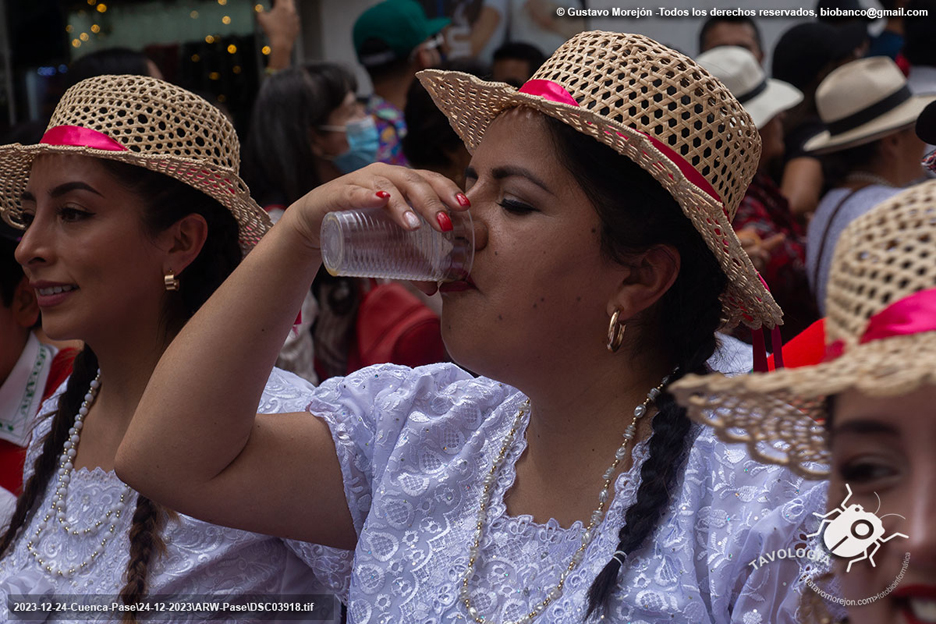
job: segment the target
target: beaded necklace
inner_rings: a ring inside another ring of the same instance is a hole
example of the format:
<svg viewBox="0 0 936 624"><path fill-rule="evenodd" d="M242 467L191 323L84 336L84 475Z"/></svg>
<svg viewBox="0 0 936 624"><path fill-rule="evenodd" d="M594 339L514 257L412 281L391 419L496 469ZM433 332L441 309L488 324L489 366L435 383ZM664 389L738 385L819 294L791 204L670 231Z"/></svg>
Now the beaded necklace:
<svg viewBox="0 0 936 624"><path fill-rule="evenodd" d="M561 573L558 584L547 592L545 599L537 604L526 615L515 621L504 624L529 624L545 610L550 603L561 597L567 578L583 559L585 551L596 535L596 528L603 521L610 494L610 488L620 462L627 457L629 444L636 434L636 422L648 412L650 404L657 399L671 377L666 376L660 384L649 391L644 401L634 409L633 416L623 435L623 442L616 452L614 460L608 469L603 473L604 485L598 497L599 503L581 537L581 544L565 570ZM476 562L480 555L480 545L490 503L490 490L511 446L517 431L530 407L528 398L520 408L511 429L507 434L499 452L483 481L481 497L474 533L474 539L469 549L469 562L464 574L460 590L460 597L470 617L479 624L491 624L471 603L469 583L474 573ZM616 552L614 556L618 557L620 553Z"/></svg>
<svg viewBox="0 0 936 624"><path fill-rule="evenodd" d="M61 453L58 472L58 485L52 499L51 509L40 522L32 539L27 542L27 549L47 573L70 578L74 573L87 567L102 553L106 545L115 533L117 522L125 509L132 490L126 485L118 501L105 513L104 518L90 526L79 528L68 524L66 512L66 503L68 487L74 472L74 459L76 455L84 419L87 415L96 397L100 387L100 370L98 370L82 403ZM35 546L53 518L59 523L67 535L78 536L92 536L98 534L108 518L110 522L106 535L102 538L98 547L81 563L66 569L47 564Z"/></svg>

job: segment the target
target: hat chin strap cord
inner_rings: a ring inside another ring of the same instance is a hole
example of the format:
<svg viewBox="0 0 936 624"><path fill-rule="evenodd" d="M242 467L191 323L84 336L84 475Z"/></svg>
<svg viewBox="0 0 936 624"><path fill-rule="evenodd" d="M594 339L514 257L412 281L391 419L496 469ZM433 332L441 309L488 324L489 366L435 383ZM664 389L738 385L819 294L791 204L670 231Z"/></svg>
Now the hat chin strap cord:
<svg viewBox="0 0 936 624"><path fill-rule="evenodd" d="M768 364L766 342L766 329L763 327L752 331L753 345L753 354L754 358L753 367L754 372L769 372ZM782 339L778 325L770 330L771 334L771 346L773 350L775 368L779 369L784 367L782 351L783 347Z"/></svg>
<svg viewBox="0 0 936 624"><path fill-rule="evenodd" d="M754 372L769 372L768 364L766 342L766 328L762 326L760 329L752 329L753 353L753 368ZM770 331L771 337L771 346L774 357L774 364L776 369L784 368L783 357L783 343L779 325L775 325ZM769 287L763 278L758 272L758 277L765 288L770 291Z"/></svg>

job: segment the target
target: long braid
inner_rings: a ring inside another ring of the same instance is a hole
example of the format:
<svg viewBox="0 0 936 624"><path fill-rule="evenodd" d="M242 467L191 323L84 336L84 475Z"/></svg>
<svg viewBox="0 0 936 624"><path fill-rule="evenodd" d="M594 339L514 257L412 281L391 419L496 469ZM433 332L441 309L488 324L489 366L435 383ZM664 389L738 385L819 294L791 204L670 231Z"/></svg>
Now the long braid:
<svg viewBox="0 0 936 624"><path fill-rule="evenodd" d="M136 604L144 598L148 591L149 569L150 563L157 557L165 552L165 544L161 534L168 515L158 504L139 494L129 533L130 549L130 557L126 571L126 583L119 593L122 602L128 606ZM134 611L126 611L122 622L129 624L137 622Z"/></svg>
<svg viewBox="0 0 936 624"><path fill-rule="evenodd" d="M186 215L194 213L202 215L208 223L208 236L199 254L180 276L182 285L164 312L167 326L181 325L195 313L240 262L241 252L238 242L238 225L233 215L216 200L194 188L155 172L116 161L101 160L101 165L142 200L143 226L155 236ZM26 483L9 528L0 543L0 556L7 552L37 502L44 494L58 466L57 461L88 388L98 369L98 359L87 345L75 360L73 372L59 401L52 428L34 465L34 474ZM139 495L129 531L130 557L125 574L126 582L120 592L121 599L126 605L136 604L145 597L149 588L150 565L166 550L162 535L167 518L173 518L176 514ZM134 612L127 612L124 622L136 622Z"/></svg>
<svg viewBox="0 0 936 624"><path fill-rule="evenodd" d="M238 243L238 225L233 215L213 198L189 186L139 167L113 161L101 161L105 168L141 198L145 198L144 222L151 233L159 233L187 214L196 213L204 216L208 224L208 236L199 254L180 276L181 285L177 294L175 319L167 319L169 325L186 322L240 263L241 253ZM149 591L150 565L167 550L161 534L167 519L176 517L175 513L138 494L137 502L129 532L130 556L125 573L125 584L120 592L121 601L128 606L139 603ZM129 623L136 622L135 611L126 611L122 621Z"/></svg>
<svg viewBox="0 0 936 624"><path fill-rule="evenodd" d="M554 140L561 162L569 170L593 205L601 221L601 246L605 257L624 265L630 263L636 254L659 245L667 245L677 250L681 260L679 273L673 284L653 307L628 321L637 331L629 352L654 351L664 356L677 371L671 381L689 373L708 373L706 362L717 348L715 333L721 324L721 305L719 297L726 287L728 279L699 233L670 194L633 161L563 123L546 115L544 121ZM672 491L681 474L690 446L690 421L665 388L654 404L657 409L646 459L642 466L635 503L627 509L617 548L624 556L610 559L590 588L587 617L603 607L615 584L624 560L639 549L653 532L670 504Z"/></svg>
<svg viewBox="0 0 936 624"><path fill-rule="evenodd" d="M89 347L85 346L75 359L73 365L73 371L58 401L57 410L48 417L54 418L51 427L42 444L42 448L33 465L33 473L27 481L19 498L9 526L0 543L0 558L8 552L15 540L20 529L25 526L35 507L42 498L52 477L56 472L61 451L69 435L69 430L74 423L85 394L97 371L98 366L97 357Z"/></svg>
<svg viewBox="0 0 936 624"><path fill-rule="evenodd" d="M589 591L589 607L586 617L602 606L614 587L624 559L637 551L656 528L660 518L670 503L672 489L680 475L690 447L689 431L691 425L684 408L679 407L670 393L664 389L654 404L658 411L652 421L652 436L649 441L648 456L641 468L639 485L634 503L625 511L625 522L619 532L619 542L615 550L625 554L622 558L613 557L604 567L594 581ZM705 363L708 357L702 351L693 362L687 362L671 377L670 384L682 377L685 371L700 374L708 372ZM715 348L715 334L711 334L711 353Z"/></svg>
<svg viewBox="0 0 936 624"><path fill-rule="evenodd" d="M653 418L653 433L649 443L648 456L641 469L640 481L635 502L625 511L625 522L619 532L619 541L616 551L624 552L624 557L612 558L604 567L590 588L587 617L596 610L602 609L615 584L624 559L638 550L652 533L670 503L672 490L682 471L691 443L689 439L690 424L685 408L680 407L665 388L655 402L657 413ZM661 326L668 328L664 346L678 364L678 370L671 376L670 384L688 373L708 374L707 361L717 349L715 332L720 323L721 306L716 294L723 291L726 278L717 267L711 254L693 255L691 246L686 255L695 259L684 263L676 282L660 301ZM694 316L692 323L681 317L691 312Z"/></svg>

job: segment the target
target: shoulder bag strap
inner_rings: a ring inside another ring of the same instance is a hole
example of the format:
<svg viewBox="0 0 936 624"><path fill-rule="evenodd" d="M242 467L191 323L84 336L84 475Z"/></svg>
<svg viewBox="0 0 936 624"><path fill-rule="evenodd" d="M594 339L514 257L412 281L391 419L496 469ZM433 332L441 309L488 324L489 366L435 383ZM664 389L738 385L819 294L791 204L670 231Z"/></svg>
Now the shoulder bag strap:
<svg viewBox="0 0 936 624"><path fill-rule="evenodd" d="M819 253L813 274L813 285L814 291L818 291L819 279L819 275L825 253L826 245L831 226L835 220L844 204L854 195L871 184L866 184L850 191L840 200L833 210L825 226L820 242Z"/></svg>

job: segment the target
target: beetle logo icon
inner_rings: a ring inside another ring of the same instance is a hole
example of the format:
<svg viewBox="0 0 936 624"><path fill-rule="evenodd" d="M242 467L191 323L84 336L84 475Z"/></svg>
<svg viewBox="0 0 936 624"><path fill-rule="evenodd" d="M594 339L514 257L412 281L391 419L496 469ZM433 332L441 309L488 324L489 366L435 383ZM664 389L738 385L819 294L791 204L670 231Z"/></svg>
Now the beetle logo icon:
<svg viewBox="0 0 936 624"><path fill-rule="evenodd" d="M883 543L897 537L909 538L909 536L901 533L895 533L883 538L885 531L881 519L888 516L904 517L898 514L886 514L880 517L876 515L881 505L880 497L875 493L878 500L878 508L874 513L866 511L858 504L846 505L852 494L850 486L846 483L847 495L840 506L825 514L813 513L823 519L818 530L807 537L814 537L825 530L822 539L825 546L833 555L850 560L846 569L846 573L850 571L851 566L858 561L866 559L870 561L872 567L876 567L873 557Z"/></svg>

